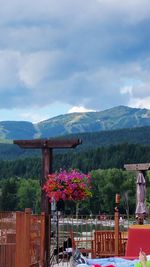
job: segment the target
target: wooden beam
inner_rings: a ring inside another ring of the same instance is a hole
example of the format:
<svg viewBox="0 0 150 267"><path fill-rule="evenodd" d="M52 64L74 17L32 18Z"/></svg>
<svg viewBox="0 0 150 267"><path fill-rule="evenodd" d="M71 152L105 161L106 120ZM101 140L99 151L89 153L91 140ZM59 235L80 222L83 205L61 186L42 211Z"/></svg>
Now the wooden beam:
<svg viewBox="0 0 150 267"><path fill-rule="evenodd" d="M133 171L145 171L150 169L150 163L141 163L137 164L125 164L124 167L126 170Z"/></svg>
<svg viewBox="0 0 150 267"><path fill-rule="evenodd" d="M68 140L64 139L50 139L52 140L46 139L36 139L32 140L14 140L13 143L18 145L22 148L55 148L59 148L57 149L64 148L75 148L76 146L81 144L83 142L79 139L72 139Z"/></svg>

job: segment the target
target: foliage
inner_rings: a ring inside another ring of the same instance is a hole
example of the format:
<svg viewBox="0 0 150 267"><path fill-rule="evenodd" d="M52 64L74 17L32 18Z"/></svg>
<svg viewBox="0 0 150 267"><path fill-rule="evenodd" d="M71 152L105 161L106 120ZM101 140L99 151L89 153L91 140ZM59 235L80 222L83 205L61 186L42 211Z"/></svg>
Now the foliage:
<svg viewBox="0 0 150 267"><path fill-rule="evenodd" d="M29 180L23 179L21 179L19 185L18 194L17 192L18 200L18 208L19 210L23 210L26 208L30 208L34 211L32 212L39 212L40 210L40 197L41 199L40 188L39 181L35 180L27 179Z"/></svg>
<svg viewBox="0 0 150 267"><path fill-rule="evenodd" d="M69 139L70 138L78 138L82 140L83 140L83 144L77 147L76 150L78 152L82 151L82 152L86 153L87 150L95 150L103 147L107 149L108 146L114 146L128 142L128 144L133 145L139 147L139 148L145 146L147 150L148 149L150 145L150 126L144 126L146 127L129 128L106 131L89 132L74 134L64 136L63 138ZM11 160L30 157L39 157L40 155L40 150L36 149L21 149L16 145L5 143L0 143L0 159L7 160ZM64 153L66 153L66 150L64 149ZM61 153L63 153L62 150Z"/></svg>
<svg viewBox="0 0 150 267"><path fill-rule="evenodd" d="M71 170L73 171L68 172L64 170L59 173L50 174L48 175L48 179L45 184L43 188L51 203L54 200L58 201L61 200L82 200L88 197L91 197L92 195L90 191L90 182L91 176L88 174L81 173L76 170Z"/></svg>
<svg viewBox="0 0 150 267"><path fill-rule="evenodd" d="M123 169L124 164L131 163L138 163L149 162L150 156L150 146L145 146L132 144L124 143L125 144L113 145L106 147L101 147L96 149L92 149L85 151L80 151L77 149L73 150L69 150L68 152L63 153L59 151L59 153L54 153L53 162L53 168L54 172L59 171L62 167L67 170L71 168L72 169L78 169L86 174L92 170L114 168ZM33 157L34 158L29 158L14 160L0 160L0 179L8 178L13 177L18 178L20 177L28 179L30 178L35 179L40 179L41 173L41 159Z"/></svg>
<svg viewBox="0 0 150 267"><path fill-rule="evenodd" d="M0 205L0 209L4 211L8 211L17 210L17 204L18 200L17 196L18 184L16 180L17 179L11 178L9 179L3 180L3 182L1 182L1 188Z"/></svg>
<svg viewBox="0 0 150 267"><path fill-rule="evenodd" d="M90 198L90 204L91 212L95 214L102 213L112 214L114 212L115 202L115 196L117 192L121 195L120 212L124 214L125 213L127 213L127 204L129 208L130 206L130 211L129 209L130 214L133 214L135 210L135 187L136 189L135 181L135 177L134 173L123 171L120 169L116 169L112 168L114 169L109 169L105 170L99 169L91 172L92 178L93 176L92 183L92 188L93 196L91 200ZM127 193L128 197L127 201L126 202L125 196Z"/></svg>
<svg viewBox="0 0 150 267"><path fill-rule="evenodd" d="M123 214L134 214L135 210L136 202L136 182L135 173L113 168L114 169L99 169L91 171L91 183L92 187L91 191L92 193L92 197L88 198L81 202L79 209L79 214L103 214L101 213L113 214L115 205L115 194L118 193L121 195L120 212ZM0 181L1 194L0 199L1 200L0 205L0 210L23 210L27 207L31 208L35 212L40 212L40 184L38 180L32 179L23 179L25 178L15 179L11 178L9 179L4 179ZM63 208L63 212L69 214L75 214L76 210L76 206L74 201L69 200L65 201L65 205ZM150 182L149 173L147 178L146 176L147 184L147 202L150 203L150 192L149 188Z"/></svg>
<svg viewBox="0 0 150 267"><path fill-rule="evenodd" d="M23 210L28 207L32 209L33 211L38 213L40 212L40 208L41 192L39 181L30 179L27 180L22 178L22 179L11 178L9 179L4 179L0 181L0 193L1 191L0 198L0 210L4 211L8 211Z"/></svg>

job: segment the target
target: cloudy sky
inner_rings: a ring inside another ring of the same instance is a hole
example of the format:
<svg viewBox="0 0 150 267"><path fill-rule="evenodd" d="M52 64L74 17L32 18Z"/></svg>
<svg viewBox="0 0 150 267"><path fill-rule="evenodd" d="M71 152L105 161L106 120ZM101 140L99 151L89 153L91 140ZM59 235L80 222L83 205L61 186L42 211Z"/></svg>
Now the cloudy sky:
<svg viewBox="0 0 150 267"><path fill-rule="evenodd" d="M121 105L127 105L131 107L150 108L150 0L128 0L124 1L118 0L13 0L0 0L0 108L0 121L5 120L26 120L35 122L69 112L88 110L102 110Z"/></svg>

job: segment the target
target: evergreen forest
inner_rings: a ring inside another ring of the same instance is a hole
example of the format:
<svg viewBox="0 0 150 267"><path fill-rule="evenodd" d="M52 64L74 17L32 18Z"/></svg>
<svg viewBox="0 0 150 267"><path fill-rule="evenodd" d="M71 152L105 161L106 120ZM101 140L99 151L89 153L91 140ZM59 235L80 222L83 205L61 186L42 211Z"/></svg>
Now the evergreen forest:
<svg viewBox="0 0 150 267"><path fill-rule="evenodd" d="M94 149L78 150L75 149L62 152L58 151L53 154L53 172L59 171L61 169L77 169L85 173L91 173L92 177L92 197L80 203L79 210L79 214L99 214L103 213L110 214L114 214L115 200L115 194L118 192L121 196L120 212L123 214L134 214L135 210L136 194L136 172L128 172L124 170L124 164L137 163L144 163L149 162L150 156L150 145L144 145L123 143L119 144L99 147ZM0 160L0 210L7 211L23 210L28 207L32 208L33 212L39 213L40 209L41 187L40 189L41 166L41 158L39 154L35 156L11 160ZM59 203L59 208L63 213L68 214L75 213L76 206L74 202L67 202L63 203ZM150 175L148 171L146 176L147 188L147 198L146 200L149 208L150 202Z"/></svg>

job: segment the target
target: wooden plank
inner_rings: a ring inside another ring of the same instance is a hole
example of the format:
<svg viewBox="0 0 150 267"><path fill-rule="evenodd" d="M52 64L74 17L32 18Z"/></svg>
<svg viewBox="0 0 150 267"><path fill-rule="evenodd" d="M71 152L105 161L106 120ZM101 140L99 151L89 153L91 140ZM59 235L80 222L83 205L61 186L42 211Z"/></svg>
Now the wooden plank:
<svg viewBox="0 0 150 267"><path fill-rule="evenodd" d="M25 254L26 258L24 259L25 265L27 267L31 266L30 265L31 260L30 249L30 230L31 210L30 208L26 208L25 211L24 217L25 223L25 227L24 236L25 240L24 238L25 244Z"/></svg>
<svg viewBox="0 0 150 267"><path fill-rule="evenodd" d="M144 224L142 225L136 224L132 225L130 225L130 228L137 229L149 229L150 231L150 224Z"/></svg>
<svg viewBox="0 0 150 267"><path fill-rule="evenodd" d="M137 164L125 164L124 167L126 170L133 171L145 171L150 169L150 163L141 163Z"/></svg>
<svg viewBox="0 0 150 267"><path fill-rule="evenodd" d="M119 256L119 211L117 211L119 210L115 211L115 256Z"/></svg>
<svg viewBox="0 0 150 267"><path fill-rule="evenodd" d="M41 215L41 227L40 232L41 230L40 237L40 261L41 267L44 267L45 265L45 214L44 211Z"/></svg>
<svg viewBox="0 0 150 267"><path fill-rule="evenodd" d="M63 139L50 139L52 140L46 139L35 139L33 140L14 140L13 143L18 145L23 148L55 148L74 148L78 145L82 143L83 142L79 139L69 139L71 140Z"/></svg>
<svg viewBox="0 0 150 267"><path fill-rule="evenodd" d="M15 244L11 243L13 244L0 244L0 267L15 267L15 256L16 244L14 243Z"/></svg>
<svg viewBox="0 0 150 267"><path fill-rule="evenodd" d="M25 267L24 264L25 253L24 238L24 213L22 212L16 212L16 267L21 267L19 266Z"/></svg>

